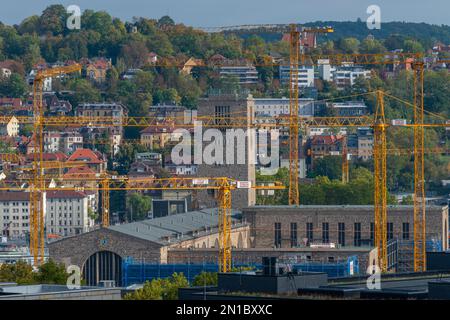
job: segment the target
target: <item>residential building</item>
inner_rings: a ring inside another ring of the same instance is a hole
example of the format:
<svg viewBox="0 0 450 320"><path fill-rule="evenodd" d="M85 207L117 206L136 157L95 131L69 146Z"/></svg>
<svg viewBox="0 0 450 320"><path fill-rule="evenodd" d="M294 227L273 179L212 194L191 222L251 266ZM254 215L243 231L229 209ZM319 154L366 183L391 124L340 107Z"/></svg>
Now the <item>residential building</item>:
<svg viewBox="0 0 450 320"><path fill-rule="evenodd" d="M358 158L362 159L363 160L368 160L372 158L373 152L373 145L374 139L372 130L369 128L363 129L365 128L359 128L358 131L357 135L358 141Z"/></svg>
<svg viewBox="0 0 450 320"><path fill-rule="evenodd" d="M318 59L317 64L318 74L319 78L325 81L332 81L333 79L333 74L335 70L335 68L330 65L329 59Z"/></svg>
<svg viewBox="0 0 450 320"><path fill-rule="evenodd" d="M354 85L356 80L359 78L369 79L371 76L371 71L357 66L345 66L337 68L333 75L333 80L336 85L339 89L343 89L346 87Z"/></svg>
<svg viewBox="0 0 450 320"><path fill-rule="evenodd" d="M314 67L310 66L299 66L297 71L298 77L298 86L301 87L313 87L314 85ZM281 65L279 68L279 72L280 80L282 84L289 84L290 80L290 66Z"/></svg>
<svg viewBox="0 0 450 320"><path fill-rule="evenodd" d="M50 132L44 132L44 152L52 153L57 152L62 152L68 154L73 153L75 150L83 147L83 136L79 132L75 131L71 131L61 132L52 131Z"/></svg>
<svg viewBox="0 0 450 320"><path fill-rule="evenodd" d="M309 138L310 137L318 135L325 135L335 133L340 136L348 134L347 133L347 128L338 128L338 129L334 127L307 127L306 130L306 134Z"/></svg>
<svg viewBox="0 0 450 320"><path fill-rule="evenodd" d="M340 150L340 136L334 135L316 135L311 138L309 142L310 148L309 154L312 159L323 158L321 157L332 155L338 155Z"/></svg>
<svg viewBox="0 0 450 320"><path fill-rule="evenodd" d="M52 77L49 77L44 79L42 88L44 92L51 92L52 90ZM26 80L29 85L33 85L35 77L38 71L38 69L32 69L28 75L27 74Z"/></svg>
<svg viewBox="0 0 450 320"><path fill-rule="evenodd" d="M237 79L238 83L242 85L249 85L258 83L258 72L254 66L249 65L247 66L243 65L241 66L222 66L220 69L220 74L221 78L233 78Z"/></svg>
<svg viewBox="0 0 450 320"><path fill-rule="evenodd" d="M348 102L334 103L330 103L329 106L335 115L341 117L354 117L363 116L367 114L368 112L368 107L363 103L365 102L354 101L350 101Z"/></svg>
<svg viewBox="0 0 450 320"><path fill-rule="evenodd" d="M123 124L124 118L128 115L128 111L126 107L119 103L87 103L85 104L81 104L76 108L75 115L78 116L95 118L106 117L111 119L112 125L108 127L91 125L85 132L86 133L85 140L88 141L95 138L101 138L103 133L107 133L109 136L113 154L117 154L123 135Z"/></svg>
<svg viewBox="0 0 450 320"><path fill-rule="evenodd" d="M184 64L182 69L180 70L180 74L187 75L191 74L192 69L195 67L204 65L203 61L202 59L198 59L191 57L191 58L187 60Z"/></svg>
<svg viewBox="0 0 450 320"><path fill-rule="evenodd" d="M254 98L255 104L255 116L261 116L265 115L275 117L275 116L286 115L290 115L290 99L285 97L281 98ZM299 106L299 116L310 117L314 117L314 100L307 98L299 98L298 102Z"/></svg>
<svg viewBox="0 0 450 320"><path fill-rule="evenodd" d="M158 61L158 55L156 53L152 52L150 52L147 57L147 63L150 64L156 64Z"/></svg>
<svg viewBox="0 0 450 320"><path fill-rule="evenodd" d="M99 58L95 59L93 59L88 61L85 67L86 73L87 78L91 80L92 81L99 83L103 83L106 79L107 72L111 67L112 66L111 59Z"/></svg>
<svg viewBox="0 0 450 320"><path fill-rule="evenodd" d="M0 234L9 238L22 238L29 234L30 226L30 195L28 192L20 191L2 191L0 194Z"/></svg>
<svg viewBox="0 0 450 320"><path fill-rule="evenodd" d="M124 80L130 80L134 78L138 72L143 71L140 69L132 68L130 69L129 69L120 77Z"/></svg>
<svg viewBox="0 0 450 320"><path fill-rule="evenodd" d="M154 105L148 108L148 117L154 117L161 121L170 120L174 121L177 124L192 124L196 120L197 114L197 110L192 110L187 108L183 106L173 105L160 104Z"/></svg>
<svg viewBox="0 0 450 320"><path fill-rule="evenodd" d="M13 116L12 116L7 124L1 124L0 127L0 134L3 136L13 137L17 137L19 134L19 122L17 118Z"/></svg>
<svg viewBox="0 0 450 320"><path fill-rule="evenodd" d="M67 100L61 100L57 97L55 93L51 92L52 93L45 93L43 96L43 101L45 101L45 107L49 112L52 115L58 115L63 116L68 114L72 111L72 107L71 103Z"/></svg>
<svg viewBox="0 0 450 320"><path fill-rule="evenodd" d="M16 114L16 112L24 109L25 107L22 102L23 101L19 98L13 98L4 97L0 98L0 113L6 115Z"/></svg>
<svg viewBox="0 0 450 320"><path fill-rule="evenodd" d="M170 163L165 165L164 167L170 174L180 176L178 175L187 176L193 176L197 175L198 171L198 165L194 164L176 164Z"/></svg>
<svg viewBox="0 0 450 320"><path fill-rule="evenodd" d="M140 132L140 138L141 144L145 146L150 148L150 150L164 148L167 144L171 142L178 141L182 136L182 132L175 132L175 128L173 122L166 121L160 124L161 125L148 127L144 129Z"/></svg>
<svg viewBox="0 0 450 320"><path fill-rule="evenodd" d="M97 173L104 173L107 167L107 162L103 155L99 152L88 149L79 148L74 151L72 155L71 154L67 161L85 162L88 167Z"/></svg>
<svg viewBox="0 0 450 320"><path fill-rule="evenodd" d="M47 233L65 237L79 234L90 231L94 225L94 220L90 217L90 213L93 213L94 208L89 206L89 196L82 192L57 190L59 191L47 191L47 198L46 227Z"/></svg>

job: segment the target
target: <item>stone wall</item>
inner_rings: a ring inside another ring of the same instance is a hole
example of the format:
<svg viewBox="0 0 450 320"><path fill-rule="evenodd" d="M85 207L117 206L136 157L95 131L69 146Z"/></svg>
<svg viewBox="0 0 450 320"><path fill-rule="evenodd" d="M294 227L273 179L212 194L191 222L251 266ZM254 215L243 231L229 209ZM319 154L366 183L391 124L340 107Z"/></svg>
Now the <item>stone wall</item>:
<svg viewBox="0 0 450 320"><path fill-rule="evenodd" d="M124 259L130 257L137 261L144 261L158 263L168 263L168 250L172 248L218 248L219 240L219 236L217 232L213 232L190 239L166 245L159 244L134 237L115 231L107 229L99 229L94 231L80 235L63 239L49 244L49 253L51 258L59 262L63 262L67 265L75 264L82 268L87 259L93 254L99 251L110 251L117 254ZM233 227L231 234L231 238L232 246L238 248L248 248L250 243L249 238L250 229L247 225Z"/></svg>
<svg viewBox="0 0 450 320"><path fill-rule="evenodd" d="M67 265L76 265L82 268L87 259L93 254L99 251L110 251L117 254L123 258L132 257L134 258L145 259L149 261L161 261L161 245L114 231L108 229L102 228L80 235L63 239L49 244L49 254L51 258L59 262L63 262Z"/></svg>

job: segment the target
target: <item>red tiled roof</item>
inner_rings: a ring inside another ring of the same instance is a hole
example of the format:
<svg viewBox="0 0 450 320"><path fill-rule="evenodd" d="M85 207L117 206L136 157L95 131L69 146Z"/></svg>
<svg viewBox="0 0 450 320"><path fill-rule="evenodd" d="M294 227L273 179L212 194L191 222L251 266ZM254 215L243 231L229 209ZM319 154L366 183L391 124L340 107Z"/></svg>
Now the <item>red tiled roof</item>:
<svg viewBox="0 0 450 320"><path fill-rule="evenodd" d="M154 126L148 127L140 131L141 135L143 133L154 133L152 134L159 133L170 133L174 131L175 129L173 123L169 122L161 122L163 123L159 123L158 126Z"/></svg>
<svg viewBox="0 0 450 320"><path fill-rule="evenodd" d="M14 108L18 108L22 106L22 100L19 98L14 98L2 97L4 98L0 98L0 106L10 106Z"/></svg>
<svg viewBox="0 0 450 320"><path fill-rule="evenodd" d="M67 156L63 153L61 152L57 152L55 153L43 153L43 160L46 161L65 161L67 160ZM32 152L31 154L27 154L26 159L27 161L31 161L34 159L34 155Z"/></svg>
<svg viewBox="0 0 450 320"><path fill-rule="evenodd" d="M313 136L311 142L313 144L321 144L330 145L336 143L339 139L337 136L333 135L316 135L318 136Z"/></svg>
<svg viewBox="0 0 450 320"><path fill-rule="evenodd" d="M85 161L88 163L92 163L96 164L104 162L100 159L100 154L89 149L85 149L79 148L69 157L68 161Z"/></svg>
<svg viewBox="0 0 450 320"><path fill-rule="evenodd" d="M64 177L77 176L81 176L79 175L86 176L91 176L96 174L93 170L86 166L82 166L84 167L76 167L70 168L66 174L64 174Z"/></svg>

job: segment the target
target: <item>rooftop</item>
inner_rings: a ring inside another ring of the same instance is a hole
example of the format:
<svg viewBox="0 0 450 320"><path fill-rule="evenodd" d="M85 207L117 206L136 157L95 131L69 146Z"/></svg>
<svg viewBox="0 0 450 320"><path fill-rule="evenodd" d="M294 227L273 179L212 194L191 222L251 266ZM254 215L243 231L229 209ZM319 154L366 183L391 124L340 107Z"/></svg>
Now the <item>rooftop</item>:
<svg viewBox="0 0 450 320"><path fill-rule="evenodd" d="M207 234L212 230L218 228L218 216L217 209L206 209L168 216L119 225L110 226L109 229L135 237L150 241L164 245L175 242L184 241L195 238L197 236ZM240 223L240 212L233 211L231 220L235 223Z"/></svg>

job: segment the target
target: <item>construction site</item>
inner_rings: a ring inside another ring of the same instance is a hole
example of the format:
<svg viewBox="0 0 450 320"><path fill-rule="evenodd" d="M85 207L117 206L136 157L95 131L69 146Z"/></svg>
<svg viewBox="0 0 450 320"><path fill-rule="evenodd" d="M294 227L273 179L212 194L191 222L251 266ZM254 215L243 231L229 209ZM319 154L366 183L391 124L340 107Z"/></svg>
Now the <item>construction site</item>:
<svg viewBox="0 0 450 320"><path fill-rule="evenodd" d="M449 155L446 144L430 146L425 139L427 130L436 130L447 137L450 124L448 119L427 109L424 92L426 65L423 53L394 52L318 54L304 43L308 37L324 37L337 31L331 26L308 27L298 24L273 24L269 25L246 25L202 30L211 34L279 34L288 40L289 59L251 61L254 67L288 69L288 113L269 116L256 112L263 101L244 88L222 89L212 88L199 99L196 114L189 123L182 117L164 114L164 122L157 116L132 116L125 112L108 111L104 113L79 111L73 115L49 115L45 106L45 84L48 79L59 79L82 74L83 66L77 63L36 70L32 83L32 114L13 117L19 126L32 126L30 165L13 175L3 170L0 183L0 202L13 201L29 209L28 251L23 252L9 239L13 226L2 224L5 243L0 252L0 264L27 261L37 268L49 260L80 268L84 285L92 287L106 285L123 288L182 273L190 283L201 273L218 273L218 284L209 288L208 299L228 299L231 292L264 293L280 298L295 296L303 300L312 297L363 299L390 298L408 299L449 298L448 279L437 275L450 274L450 261L441 263L449 251L449 202L429 201L426 195L428 155ZM196 147L202 152L208 148L207 130L224 135L229 128L246 132L242 145L227 137L215 150L212 163L196 162L196 174L149 175L120 173L108 164L96 171L98 165L79 148L66 160L50 159L48 132L70 128L83 127L99 131L115 128L141 130L141 140L124 140L120 143L141 144L144 134L161 137L169 121L172 129L166 140L188 136L189 162L195 157ZM366 148L373 176L373 200L366 204L312 204L303 202L302 185L314 185L307 177L328 150L304 142L314 130L346 131L338 140L339 149L330 153L339 159L340 183L348 185L352 178L350 171L354 145L350 133L365 129L372 138L369 143L358 148ZM403 86L411 90L412 101L408 101L378 87L368 91L324 99L312 98L303 103L302 69L324 69L324 64L334 66L359 66L374 74L390 68L403 68L410 73ZM388 162L405 155L412 160L412 202L407 204L390 199ZM284 136L279 148L286 150L285 167L288 173L288 181L277 180L277 175L261 175L265 168L260 164L262 140L261 132L270 132L272 141ZM113 208L115 195L125 195L118 201L127 202L132 194L149 195L153 198L153 213L139 220L131 218L121 222ZM197 70L226 67L228 72L243 65L197 59L181 66L171 59L160 56L151 68ZM73 211L73 223L57 225L65 206L88 206L96 201L97 220L80 223ZM373 102L373 112L357 116L341 106L345 100ZM336 103L337 115L302 115L305 106ZM401 130L411 135L412 144L399 148L392 148L388 137ZM375 274L382 276L382 289L372 290L366 286L366 280ZM180 288L180 299L200 299L204 292ZM2 168L17 161L17 154L1 154ZM232 159L241 157L241 162L220 161L217 154L231 154ZM261 202L286 193L283 203L274 204ZM397 114L387 114L385 107L387 101L395 102ZM404 289L399 278L405 278L417 286ZM0 116L0 125L11 124L11 116ZM450 64L449 60L437 60L435 64ZM402 112L413 117L399 119ZM198 144L197 133L204 137ZM170 194L159 199L155 195Z"/></svg>

